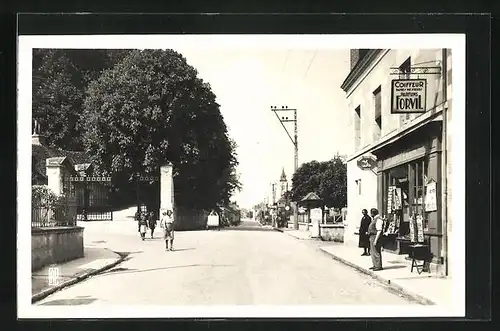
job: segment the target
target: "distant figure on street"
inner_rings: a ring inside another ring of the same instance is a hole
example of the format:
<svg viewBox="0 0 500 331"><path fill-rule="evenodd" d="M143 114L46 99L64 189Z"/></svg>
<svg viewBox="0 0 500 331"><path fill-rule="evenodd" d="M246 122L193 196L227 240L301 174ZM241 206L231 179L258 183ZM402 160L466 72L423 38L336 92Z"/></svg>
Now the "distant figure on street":
<svg viewBox="0 0 500 331"><path fill-rule="evenodd" d="M358 247L365 249L361 255L364 256L370 256L370 242L369 237L368 228L372 220L368 213L367 209L363 209L362 212L362 217L359 230L359 240Z"/></svg>
<svg viewBox="0 0 500 331"><path fill-rule="evenodd" d="M167 252L168 250L173 251L174 229L174 225L173 212L170 210L166 210L168 211L163 211L160 223L160 227L164 230L164 236L166 247Z"/></svg>
<svg viewBox="0 0 500 331"><path fill-rule="evenodd" d="M372 259L373 267L369 268L375 271L382 270L382 257L381 253L382 243L382 239L383 221L379 214L378 210L375 207L370 210L371 217L372 215L372 220L368 227L369 238L370 244L370 254Z"/></svg>
<svg viewBox="0 0 500 331"><path fill-rule="evenodd" d="M141 236L141 238L144 242L148 226L147 218L147 214L145 213L140 213L138 225L139 227L139 229L138 229Z"/></svg>
<svg viewBox="0 0 500 331"><path fill-rule="evenodd" d="M148 225L151 232L151 237L152 239L154 235L154 231L156 227L157 223L157 219L154 211L149 212Z"/></svg>

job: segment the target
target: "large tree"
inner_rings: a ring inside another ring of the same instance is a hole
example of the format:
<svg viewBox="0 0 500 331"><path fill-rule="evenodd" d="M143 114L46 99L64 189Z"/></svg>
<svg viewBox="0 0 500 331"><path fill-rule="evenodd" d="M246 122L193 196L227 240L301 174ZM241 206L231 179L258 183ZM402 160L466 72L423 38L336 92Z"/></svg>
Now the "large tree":
<svg viewBox="0 0 500 331"><path fill-rule="evenodd" d="M123 59L131 51L127 50L52 49L33 49L32 107L33 111L33 118L39 122L50 146L70 150L83 150L82 134L85 129L81 124L80 118L85 92L90 82L98 78L103 71L112 67Z"/></svg>
<svg viewBox="0 0 500 331"><path fill-rule="evenodd" d="M291 194L293 201L299 201L310 192L314 192L320 196L328 207L343 208L347 202L347 168L345 163L339 155L331 160L324 162L312 161L302 165L293 176Z"/></svg>
<svg viewBox="0 0 500 331"><path fill-rule="evenodd" d="M210 209L219 204L227 204L232 193L240 187L235 171L237 164L235 145L228 137L228 132L214 94L209 85L197 77L197 71L187 63L183 56L172 50L134 50L112 69L106 71L95 81L90 84L84 106L83 119L87 129L84 134L84 144L98 172L105 175L112 175L117 185L126 185L137 172L154 174L163 163L170 162L174 165L174 182L176 189L176 204L181 207L201 209Z"/></svg>

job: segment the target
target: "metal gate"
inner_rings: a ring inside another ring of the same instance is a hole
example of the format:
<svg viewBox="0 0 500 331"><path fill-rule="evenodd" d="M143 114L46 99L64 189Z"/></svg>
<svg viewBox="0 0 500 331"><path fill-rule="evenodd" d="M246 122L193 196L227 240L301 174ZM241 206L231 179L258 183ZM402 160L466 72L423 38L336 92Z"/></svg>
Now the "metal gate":
<svg viewBox="0 0 500 331"><path fill-rule="evenodd" d="M154 211L158 216L160 205L160 180L159 176L149 175L136 175L136 187L137 205L137 209L143 212L149 212Z"/></svg>
<svg viewBox="0 0 500 331"><path fill-rule="evenodd" d="M69 176L65 178L65 186L64 190L69 196L74 198L76 202L77 216L77 220L82 221L109 221L113 220L113 209L110 200L110 196L112 187L111 182L111 177L81 176Z"/></svg>

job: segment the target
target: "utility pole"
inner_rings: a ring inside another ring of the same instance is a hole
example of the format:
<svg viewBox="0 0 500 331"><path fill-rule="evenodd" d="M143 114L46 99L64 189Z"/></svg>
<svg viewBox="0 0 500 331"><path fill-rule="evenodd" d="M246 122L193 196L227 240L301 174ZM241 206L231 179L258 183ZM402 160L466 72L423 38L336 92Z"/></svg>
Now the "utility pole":
<svg viewBox="0 0 500 331"><path fill-rule="evenodd" d="M291 109L286 106L282 106L280 109L275 106L271 106L271 110L274 112L288 136L292 142L294 146L294 173L296 173L298 168L298 140L297 109ZM298 222L298 202L294 202L294 229L297 230L299 229ZM284 124L288 122L294 122L294 137L293 139ZM277 112L289 112L293 111L294 115L293 119L289 119L288 116L284 116L280 117Z"/></svg>

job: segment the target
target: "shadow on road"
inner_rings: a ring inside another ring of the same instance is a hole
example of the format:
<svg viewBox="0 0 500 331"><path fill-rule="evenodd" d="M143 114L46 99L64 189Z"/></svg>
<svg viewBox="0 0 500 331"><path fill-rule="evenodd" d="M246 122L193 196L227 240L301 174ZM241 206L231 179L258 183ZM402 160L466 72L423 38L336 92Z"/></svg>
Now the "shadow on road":
<svg viewBox="0 0 500 331"><path fill-rule="evenodd" d="M175 252L182 251L188 251L197 249L195 248L181 248L179 249L174 249Z"/></svg>
<svg viewBox="0 0 500 331"><path fill-rule="evenodd" d="M145 269L135 269L121 268L123 267L116 268L95 276L93 277L101 277L109 275L117 274L140 273L148 272L152 271L156 271L172 269L186 268L195 267L232 267L233 265L211 264L193 264L189 265L184 265L176 266L164 267Z"/></svg>
<svg viewBox="0 0 500 331"><path fill-rule="evenodd" d="M92 298L89 296L84 296L82 297L77 297L73 299L58 299L46 302L41 304L41 305L50 306L55 306L68 305L72 306L77 305L87 305L97 300L98 299Z"/></svg>

